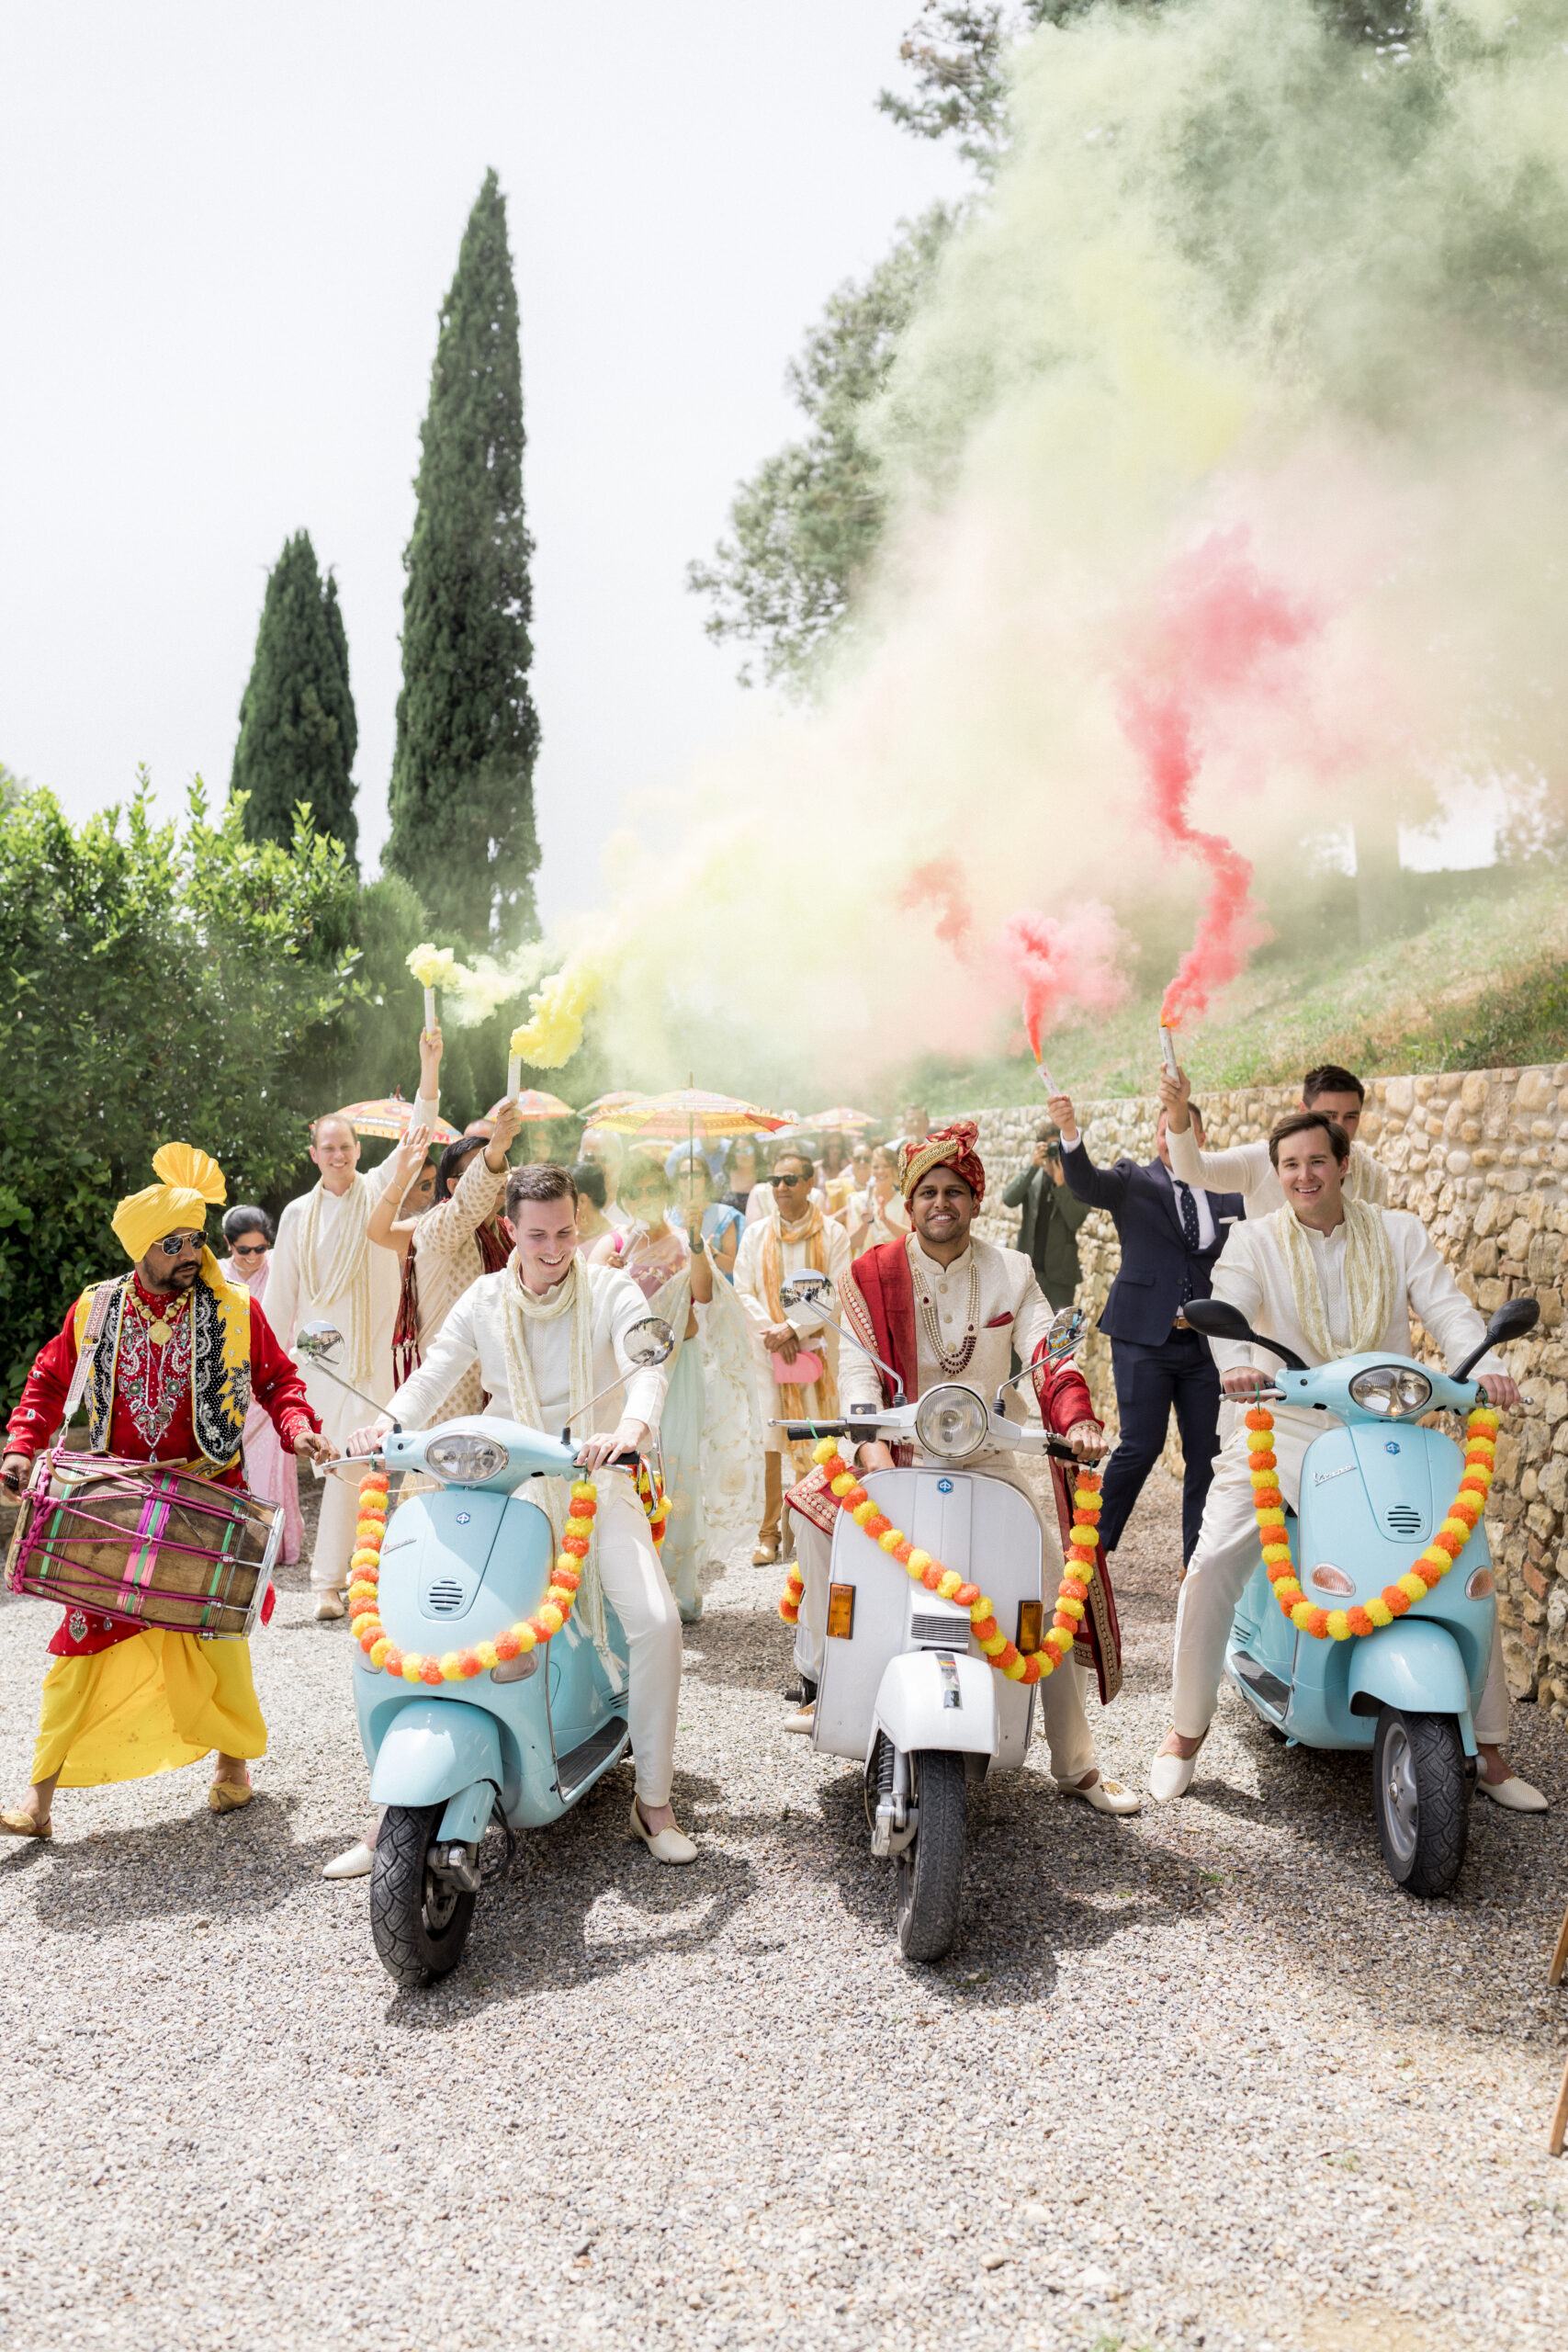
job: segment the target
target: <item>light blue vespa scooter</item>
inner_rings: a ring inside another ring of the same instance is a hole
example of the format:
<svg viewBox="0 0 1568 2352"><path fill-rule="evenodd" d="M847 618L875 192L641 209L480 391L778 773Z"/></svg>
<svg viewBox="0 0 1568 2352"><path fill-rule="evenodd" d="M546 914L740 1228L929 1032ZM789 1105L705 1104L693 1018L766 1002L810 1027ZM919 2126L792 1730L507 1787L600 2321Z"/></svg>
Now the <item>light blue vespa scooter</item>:
<svg viewBox="0 0 1568 2352"><path fill-rule="evenodd" d="M553 1825L626 1753L627 1645L615 1611L605 1602L602 1646L575 1611L547 1645L458 1682L412 1685L372 1668L355 1647L354 1682L359 1732L371 1771L371 1801L384 1809L368 1890L373 1939L383 1965L400 1986L417 1987L450 1972L462 1955L480 1888L505 1877L518 1831ZM376 1461L389 1471L422 1472L442 1484L409 1496L389 1517L380 1557L378 1611L389 1637L403 1651L443 1654L491 1639L540 1607L556 1551L548 1515L525 1490L536 1476L573 1476L577 1443L569 1429L558 1440L507 1419L487 1416L457 1418L429 1432L389 1432L377 1456L328 1465L356 1479ZM651 1317L631 1329L626 1345L638 1365L663 1363L674 1346L669 1325ZM297 1349L346 1388L328 1359L342 1339L330 1326L313 1325L298 1336ZM636 1455L615 1464L636 1472Z"/></svg>
<svg viewBox="0 0 1568 2352"><path fill-rule="evenodd" d="M1431 1591L1390 1625L1350 1641L1320 1640L1300 1633L1281 1612L1260 1557L1235 1613L1226 1657L1227 1677L1260 1719L1293 1747L1372 1750L1374 1809L1383 1856L1395 1883L1419 1896L1445 1894L1454 1883L1464 1858L1468 1824L1467 1760L1477 1753L1472 1716L1488 1672L1495 1611L1495 1582L1483 1524L1479 1523L1452 1567ZM1462 1453L1450 1437L1417 1419L1432 1410L1467 1412L1483 1399L1467 1373L1488 1349L1530 1330L1540 1315L1533 1298L1515 1298L1495 1311L1482 1342L1447 1377L1408 1359L1361 1354L1310 1369L1292 1351L1254 1332L1235 1307L1215 1298L1188 1305L1187 1320L1207 1339L1247 1342L1278 1358L1285 1368L1264 1399L1338 1416L1309 1447L1303 1465L1300 1512L1286 1511L1295 1576L1311 1601L1330 1610L1363 1605L1409 1568L1438 1528L1462 1477Z"/></svg>

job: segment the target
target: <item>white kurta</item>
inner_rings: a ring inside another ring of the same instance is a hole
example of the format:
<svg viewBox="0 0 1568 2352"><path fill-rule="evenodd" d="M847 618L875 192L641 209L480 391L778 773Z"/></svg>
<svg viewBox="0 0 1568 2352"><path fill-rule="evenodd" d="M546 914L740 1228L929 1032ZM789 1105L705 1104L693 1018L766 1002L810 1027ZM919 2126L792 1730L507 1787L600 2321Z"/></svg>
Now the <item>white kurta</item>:
<svg viewBox="0 0 1568 2352"><path fill-rule="evenodd" d="M1270 1160L1268 1138L1223 1150L1201 1149L1191 1125L1179 1132L1167 1125L1171 1173L1197 1190L1241 1193L1247 1220L1260 1219L1284 1204L1284 1193ZM1388 1173L1366 1148L1353 1141L1347 1188L1352 1197L1383 1207L1388 1202Z"/></svg>
<svg viewBox="0 0 1568 2352"><path fill-rule="evenodd" d="M307 1293L330 1268L346 1194L333 1195L316 1187L320 1199L315 1266L307 1272L299 1258L311 1193L291 1201L283 1208L269 1266L266 1313L280 1343L295 1354L310 1405L319 1416L323 1432L342 1449L352 1432L373 1418L367 1408L293 1349L296 1336L305 1320L328 1320L344 1333L337 1368L345 1372L355 1352L356 1334L351 1296L307 1301ZM393 1376L391 1340L400 1287L400 1268L395 1255L367 1243L369 1309L367 1394L379 1405L390 1393ZM346 1582L358 1501L355 1489L344 1476L329 1475L322 1484L321 1512L311 1560L311 1585L317 1590L335 1589ZM392 1181L395 1155L391 1154L367 1177L355 1173L352 1186L363 1189L372 1208ZM412 1124L430 1124L438 1116L437 1105L420 1097L411 1108Z"/></svg>
<svg viewBox="0 0 1568 2352"><path fill-rule="evenodd" d="M1199 1540L1180 1589L1175 1633L1172 1718L1182 1736L1199 1737L1213 1714L1234 1610L1260 1556L1244 1422L1241 1415L1217 1457ZM1483 1336L1484 1321L1461 1291L1416 1215L1385 1209L1382 1213L1394 1258L1396 1283L1391 1319L1371 1352L1409 1356L1413 1309L1449 1363L1456 1361ZM1324 1362L1301 1328L1285 1257L1269 1223L1249 1221L1235 1227L1213 1273L1213 1296L1237 1306L1258 1335L1278 1339L1310 1365ZM1280 1489L1292 1507L1298 1504L1306 1448L1325 1429L1341 1425L1337 1415L1272 1405ZM1337 1353L1347 1352L1350 1334L1345 1276L1346 1227L1325 1235L1304 1227L1323 1293L1329 1333ZM1496 1638L1485 1693L1475 1720L1477 1738L1495 1743L1505 1736L1508 1708ZM1246 1342L1211 1342L1222 1373L1256 1363L1266 1376L1280 1370L1279 1361ZM1490 1355L1477 1366L1478 1373L1501 1369Z"/></svg>
<svg viewBox="0 0 1568 2352"><path fill-rule="evenodd" d="M788 1442L781 1430L772 1425L779 1417L778 1383L773 1376L773 1358L763 1343L763 1334L774 1320L761 1283L763 1251L769 1227L766 1219L748 1226L739 1245L733 1283L750 1323L765 1452L787 1455ZM807 1349L824 1355L837 1378L840 1360L839 1334L803 1306L788 1311L786 1317ZM822 1232L823 1268L837 1292L852 1269L848 1238L842 1227L825 1218ZM783 1281L810 1265L810 1242L784 1240L780 1250ZM816 1383L803 1392L804 1419L824 1411Z"/></svg>
<svg viewBox="0 0 1568 2352"><path fill-rule="evenodd" d="M1027 1364L1055 1317L1039 1287L1032 1263L1022 1252L976 1239L948 1267L931 1259L912 1233L904 1243L915 1282L918 1396L950 1381L974 1388L988 1404L1010 1374L1013 1350ZM1038 1685L1041 1720L1057 1781L1077 1781L1095 1766L1094 1746L1084 1708L1082 1669L1072 1657ZM804 1674L819 1679L828 1600L829 1539L803 1520L797 1523L798 1559L806 1586L795 1657ZM966 1472L1004 1477L1027 1497L1042 1531L1045 1594L1053 1594L1063 1572L1060 1537L1054 1510L1042 1510L1040 1495L1016 1453L988 1448L964 1465ZM843 1347L840 1389L844 1408L882 1403L882 1377L872 1361L852 1340ZM961 1344L968 1318L971 1268L977 1278L976 1348L964 1370L951 1373L942 1363L919 1303L929 1297L938 1317L942 1345L951 1355ZM1008 1391L1009 1418L1040 1423L1032 1381ZM916 1463L942 1466L917 1448Z"/></svg>
<svg viewBox="0 0 1568 2352"><path fill-rule="evenodd" d="M630 1477L623 1471L604 1469L594 1474L598 1495L593 1558L603 1591L622 1623L628 1651L627 1717L634 1755L637 1793L646 1808L664 1805L670 1800L682 1661L680 1618ZM513 1419L505 1351L506 1286L518 1279L511 1267L477 1280L452 1309L430 1354L390 1400L397 1419L418 1430L475 1363L490 1397L485 1417ZM573 1434L580 1442L631 1415L657 1432L667 1384L662 1366L636 1366L626 1351L626 1332L649 1314L642 1294L631 1278L610 1268L578 1265L592 1290L592 1390L610 1389ZM524 1336L546 1432L559 1434L570 1412L571 1317L564 1314L552 1320L525 1319Z"/></svg>

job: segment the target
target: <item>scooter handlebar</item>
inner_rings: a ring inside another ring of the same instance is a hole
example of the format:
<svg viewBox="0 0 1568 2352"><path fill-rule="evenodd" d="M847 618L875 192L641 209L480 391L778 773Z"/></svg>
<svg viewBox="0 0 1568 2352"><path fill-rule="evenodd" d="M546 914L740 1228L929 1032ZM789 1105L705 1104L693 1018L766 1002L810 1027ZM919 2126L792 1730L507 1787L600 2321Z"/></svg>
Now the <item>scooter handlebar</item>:
<svg viewBox="0 0 1568 2352"><path fill-rule="evenodd" d="M839 1438L852 1436L861 1441L874 1441L882 1435L881 1424L874 1416L867 1415L850 1419L827 1419L813 1421L775 1421L771 1425L782 1429L791 1441L801 1442L826 1436ZM1050 1432L1044 1432L1042 1452L1075 1464L1080 1458L1066 1441ZM898 1442L908 1442L907 1430L900 1424L897 1433Z"/></svg>

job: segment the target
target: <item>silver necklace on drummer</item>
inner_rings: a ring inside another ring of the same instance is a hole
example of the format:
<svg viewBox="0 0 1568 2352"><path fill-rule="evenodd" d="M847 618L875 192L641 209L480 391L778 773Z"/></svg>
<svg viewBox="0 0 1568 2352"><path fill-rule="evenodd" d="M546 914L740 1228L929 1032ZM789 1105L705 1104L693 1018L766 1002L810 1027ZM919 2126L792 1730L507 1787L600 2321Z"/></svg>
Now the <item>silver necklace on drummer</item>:
<svg viewBox="0 0 1568 2352"><path fill-rule="evenodd" d="M920 1307L928 1340L937 1363L943 1373L952 1377L965 1370L974 1352L976 1338L979 1282L977 1265L972 1257L969 1273L967 1317L964 1336L956 1349L949 1350L942 1344L938 1313L933 1299L922 1286Z"/></svg>

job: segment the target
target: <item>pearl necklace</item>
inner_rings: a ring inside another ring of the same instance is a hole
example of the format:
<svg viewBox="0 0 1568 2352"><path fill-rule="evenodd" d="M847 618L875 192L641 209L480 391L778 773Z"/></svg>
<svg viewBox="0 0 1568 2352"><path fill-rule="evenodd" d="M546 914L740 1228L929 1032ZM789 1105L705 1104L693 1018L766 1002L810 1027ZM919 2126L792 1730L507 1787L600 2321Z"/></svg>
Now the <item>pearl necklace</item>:
<svg viewBox="0 0 1568 2352"><path fill-rule="evenodd" d="M967 1313L964 1337L956 1349L949 1350L942 1345L940 1320L934 1300L922 1286L919 1302L922 1320L931 1348L942 1371L951 1378L966 1369L973 1355L976 1340L979 1284L977 1266L972 1255L969 1275Z"/></svg>

